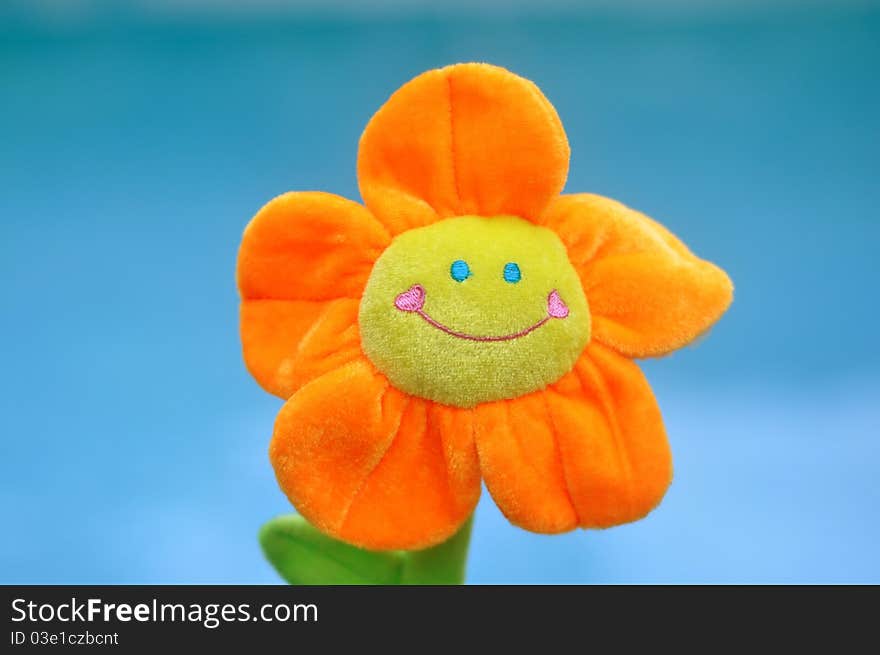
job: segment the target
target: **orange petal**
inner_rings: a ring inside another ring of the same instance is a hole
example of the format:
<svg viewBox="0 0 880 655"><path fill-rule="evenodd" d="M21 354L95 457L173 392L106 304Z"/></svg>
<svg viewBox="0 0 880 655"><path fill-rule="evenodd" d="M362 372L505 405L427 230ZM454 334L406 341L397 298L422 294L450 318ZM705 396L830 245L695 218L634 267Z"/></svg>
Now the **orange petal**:
<svg viewBox="0 0 880 655"><path fill-rule="evenodd" d="M659 410L642 372L631 361L598 344L591 345L575 366L575 370L547 389L524 397L475 407L477 442L481 468L489 491L504 514L516 525L537 532L562 532L574 527L603 528L640 519L659 503L671 479L671 457Z"/></svg>
<svg viewBox="0 0 880 655"><path fill-rule="evenodd" d="M569 149L564 130L553 107L534 84L499 67L473 63L456 65L423 73L399 89L372 118L361 139L358 162L359 186L366 204L394 234L449 216L471 214L488 216L508 214L534 220L564 185L568 169Z"/></svg>
<svg viewBox="0 0 880 655"><path fill-rule="evenodd" d="M557 432L570 493L582 527L607 527L637 520L651 511L661 500L672 478L672 462L661 414L648 382L636 364L599 344L592 344L578 362L573 372L546 390L551 417Z"/></svg>
<svg viewBox="0 0 880 655"><path fill-rule="evenodd" d="M362 359L331 372L303 387L281 408L269 453L280 485L302 516L330 535L362 547L374 549L415 549L437 544L450 537L474 510L480 491L476 453L465 419L438 415L428 402L408 397L389 386L387 380Z"/></svg>
<svg viewBox="0 0 880 655"><path fill-rule="evenodd" d="M589 194L559 196L547 209L540 222L558 233L567 247L572 262L579 274L590 306L593 338L630 357L645 357L665 354L690 342L710 328L732 302L733 287L729 278L720 268L693 255L682 242L653 220L612 200Z"/></svg>
<svg viewBox="0 0 880 655"><path fill-rule="evenodd" d="M375 260L389 241L388 233L363 206L340 197L316 191L281 195L265 205L247 227L240 247L237 272L242 301L240 312L240 329L245 361L249 370L266 390L286 399L303 384L359 356L360 352L357 318L359 298Z"/></svg>
<svg viewBox="0 0 880 655"><path fill-rule="evenodd" d="M544 392L537 392L512 400L478 405L473 410L476 423L475 435L483 478L494 500L504 514L512 523L536 532L555 533L567 531L577 526L578 521L568 489L563 470L557 436L550 420Z"/></svg>
<svg viewBox="0 0 880 655"><path fill-rule="evenodd" d="M327 301L255 300L242 302L240 310L240 330L246 367L265 390L283 398L288 398L301 386L325 373L362 356L357 322L359 301L344 298Z"/></svg>
<svg viewBox="0 0 880 655"><path fill-rule="evenodd" d="M376 259L390 241L388 233L363 206L341 197L321 192L292 192L277 197L263 207L246 228L239 252L237 273L239 289L243 299L304 300L330 300L344 297L359 298Z"/></svg>

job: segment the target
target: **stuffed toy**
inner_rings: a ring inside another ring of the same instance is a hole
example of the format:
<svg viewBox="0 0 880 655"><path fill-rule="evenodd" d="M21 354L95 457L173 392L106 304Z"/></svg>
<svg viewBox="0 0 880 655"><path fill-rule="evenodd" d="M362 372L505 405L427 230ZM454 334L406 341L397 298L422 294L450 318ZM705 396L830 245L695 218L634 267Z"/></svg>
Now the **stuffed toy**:
<svg viewBox="0 0 880 655"><path fill-rule="evenodd" d="M641 519L659 504L673 476L670 451L657 403L645 378L633 359L665 355L704 334L732 302L732 282L720 268L695 256L681 241L654 220L613 200L590 194L561 195L568 171L570 149L556 110L533 83L493 65L470 63L425 72L397 90L371 119L360 140L357 173L363 204L323 192L289 192L268 202L246 227L238 258L237 279L241 297L240 329L246 366L262 387L285 400L276 421L269 453L279 484L298 512L325 535L369 550L422 549L448 540L472 515L484 484L511 523L538 533L559 533L578 528L604 528Z"/></svg>

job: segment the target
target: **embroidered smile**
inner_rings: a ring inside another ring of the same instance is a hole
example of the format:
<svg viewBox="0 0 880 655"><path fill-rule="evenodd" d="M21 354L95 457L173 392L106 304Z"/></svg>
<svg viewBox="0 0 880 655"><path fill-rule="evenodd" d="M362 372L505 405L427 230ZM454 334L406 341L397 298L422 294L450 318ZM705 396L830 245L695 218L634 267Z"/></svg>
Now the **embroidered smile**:
<svg viewBox="0 0 880 655"><path fill-rule="evenodd" d="M426 295L425 289L421 285L417 284L395 298L394 305L400 311L417 314L429 324L441 331L457 338L473 341L484 342L501 342L515 339L525 336L541 327L552 319L565 319L569 313L569 308L554 289L547 297L547 312L546 316L531 326L512 334L496 336L487 336L473 335L457 331L444 325L433 318L423 309Z"/></svg>

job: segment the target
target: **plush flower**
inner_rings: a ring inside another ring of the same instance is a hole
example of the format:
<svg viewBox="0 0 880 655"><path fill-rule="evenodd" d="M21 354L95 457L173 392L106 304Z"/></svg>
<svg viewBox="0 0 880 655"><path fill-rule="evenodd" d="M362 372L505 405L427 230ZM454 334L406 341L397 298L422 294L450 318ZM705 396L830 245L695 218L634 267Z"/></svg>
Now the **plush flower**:
<svg viewBox="0 0 880 655"><path fill-rule="evenodd" d="M609 526L641 519L660 502L672 478L671 456L658 407L647 381L632 359L666 354L704 334L732 302L732 284L723 271L698 257L661 225L615 201L589 194L560 195L568 172L569 146L556 111L535 85L503 69L483 64L464 64L426 72L398 89L370 121L359 143L358 178L364 205L324 192L292 192L277 197L260 210L245 230L238 261L243 350L247 367L262 387L286 400L276 420L269 453L281 488L302 515L332 537L370 549L419 549L446 540L474 511L483 483L511 523L542 534Z"/></svg>

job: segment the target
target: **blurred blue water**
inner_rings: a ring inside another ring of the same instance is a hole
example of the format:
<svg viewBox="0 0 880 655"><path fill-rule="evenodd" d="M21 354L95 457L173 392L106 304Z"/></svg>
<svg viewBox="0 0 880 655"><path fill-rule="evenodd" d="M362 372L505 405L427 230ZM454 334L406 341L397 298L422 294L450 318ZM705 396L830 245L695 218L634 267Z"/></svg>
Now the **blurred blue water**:
<svg viewBox="0 0 880 655"><path fill-rule="evenodd" d="M555 104L567 128L573 154L567 190L603 192L651 214L682 235L698 254L724 265L738 286L731 312L702 344L645 366L661 402L676 457L676 480L663 506L644 522L608 531L542 538L509 526L485 494L476 519L471 582L769 582L880 581L878 550L880 379L876 334L880 119L880 12L831 9L693 17L582 15L375 20L311 19L223 22L109 20L67 31L11 22L0 28L0 254L3 367L0 395L2 420L0 582L273 582L277 578L259 554L254 535L263 520L290 509L275 484L265 452L278 402L258 389L240 363L233 264L241 230L261 203L287 189L322 189L358 198L354 170L358 135L372 112L403 82L425 69L463 60L489 60L535 80Z"/></svg>

